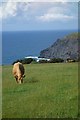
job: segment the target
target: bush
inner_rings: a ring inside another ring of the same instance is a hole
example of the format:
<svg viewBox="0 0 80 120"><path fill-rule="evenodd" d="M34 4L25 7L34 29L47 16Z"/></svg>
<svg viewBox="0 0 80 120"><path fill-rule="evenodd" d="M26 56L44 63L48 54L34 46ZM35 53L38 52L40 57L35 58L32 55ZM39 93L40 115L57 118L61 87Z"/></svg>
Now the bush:
<svg viewBox="0 0 80 120"><path fill-rule="evenodd" d="M48 63L48 61L46 60L39 60L39 63Z"/></svg>
<svg viewBox="0 0 80 120"><path fill-rule="evenodd" d="M67 62L71 63L72 62L77 62L77 60L73 59L69 59L68 57Z"/></svg>
<svg viewBox="0 0 80 120"><path fill-rule="evenodd" d="M26 58L28 59L23 59L19 60L19 59L13 62L12 65L13 65L18 62L21 62L23 64L29 64L34 60L31 58Z"/></svg>
<svg viewBox="0 0 80 120"><path fill-rule="evenodd" d="M59 63L64 62L64 60L60 58L54 58L49 61L51 63Z"/></svg>
<svg viewBox="0 0 80 120"><path fill-rule="evenodd" d="M28 59L23 59L22 62L24 64L29 64L34 60L31 58L26 58Z"/></svg>
<svg viewBox="0 0 80 120"><path fill-rule="evenodd" d="M22 60L19 60L19 59L15 61L11 64L13 65L18 62L21 62L22 64Z"/></svg>
<svg viewBox="0 0 80 120"><path fill-rule="evenodd" d="M34 60L30 63L32 64L36 64L39 63L35 61L37 60Z"/></svg>
<svg viewBox="0 0 80 120"><path fill-rule="evenodd" d="M19 61L19 59L13 62L12 65L13 65L17 62L21 62L23 64L28 64L32 63L33 64L37 63L36 60L31 59L33 58L26 58L28 59L24 58L26 59L20 59ZM39 60L38 64L39 63L59 63L64 62L64 60L60 58L54 58L49 61L45 60Z"/></svg>

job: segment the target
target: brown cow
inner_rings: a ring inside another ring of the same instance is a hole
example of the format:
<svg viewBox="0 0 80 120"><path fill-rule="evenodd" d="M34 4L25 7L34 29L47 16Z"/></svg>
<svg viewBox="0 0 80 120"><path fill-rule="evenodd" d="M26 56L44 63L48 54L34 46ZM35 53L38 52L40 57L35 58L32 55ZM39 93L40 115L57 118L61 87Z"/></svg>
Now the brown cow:
<svg viewBox="0 0 80 120"><path fill-rule="evenodd" d="M19 62L18 62L14 64L13 69L13 74L16 80L16 82L20 84L23 83L23 77L25 77L24 73L25 71L23 64Z"/></svg>

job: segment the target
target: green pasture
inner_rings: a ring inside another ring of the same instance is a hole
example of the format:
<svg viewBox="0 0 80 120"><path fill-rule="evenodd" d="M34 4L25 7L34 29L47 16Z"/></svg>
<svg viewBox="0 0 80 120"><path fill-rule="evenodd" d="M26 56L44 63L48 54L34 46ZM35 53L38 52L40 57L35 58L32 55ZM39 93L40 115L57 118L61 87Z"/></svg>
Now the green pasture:
<svg viewBox="0 0 80 120"><path fill-rule="evenodd" d="M24 83L22 84L17 84L12 74L12 67L14 66L3 66L2 77L2 94L3 92L2 101L2 117L5 118L77 118L79 114L78 111L78 63L49 63L45 64L28 64L24 66L25 68L25 72L26 76L24 79Z"/></svg>
<svg viewBox="0 0 80 120"><path fill-rule="evenodd" d="M0 120L2 117L2 67L0 65Z"/></svg>

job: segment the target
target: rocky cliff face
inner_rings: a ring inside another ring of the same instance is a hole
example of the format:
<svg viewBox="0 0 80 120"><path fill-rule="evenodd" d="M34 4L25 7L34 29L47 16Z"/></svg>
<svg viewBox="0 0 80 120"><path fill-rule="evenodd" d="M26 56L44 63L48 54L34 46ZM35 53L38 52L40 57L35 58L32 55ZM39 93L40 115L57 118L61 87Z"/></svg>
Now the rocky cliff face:
<svg viewBox="0 0 80 120"><path fill-rule="evenodd" d="M48 48L45 49L40 52L40 57L51 58L61 58L65 60L68 58L73 59L77 59L78 57L78 33L75 33L71 34L67 36L63 37L65 38L59 39L52 45Z"/></svg>

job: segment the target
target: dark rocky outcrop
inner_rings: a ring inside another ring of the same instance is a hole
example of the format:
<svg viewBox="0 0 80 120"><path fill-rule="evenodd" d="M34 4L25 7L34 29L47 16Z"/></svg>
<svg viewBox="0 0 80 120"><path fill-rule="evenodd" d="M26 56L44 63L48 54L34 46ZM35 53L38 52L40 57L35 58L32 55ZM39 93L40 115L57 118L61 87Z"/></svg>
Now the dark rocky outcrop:
<svg viewBox="0 0 80 120"><path fill-rule="evenodd" d="M76 59L74 60L78 59L78 33L73 33L69 35L68 35L61 39L57 39L57 41L52 45L48 48L41 51L40 53L40 57L51 58L61 58L65 60L69 58L72 59Z"/></svg>

